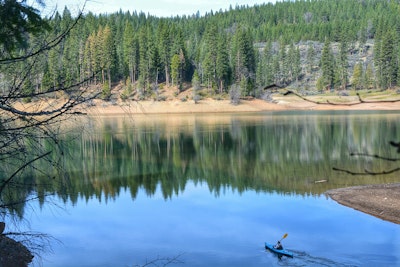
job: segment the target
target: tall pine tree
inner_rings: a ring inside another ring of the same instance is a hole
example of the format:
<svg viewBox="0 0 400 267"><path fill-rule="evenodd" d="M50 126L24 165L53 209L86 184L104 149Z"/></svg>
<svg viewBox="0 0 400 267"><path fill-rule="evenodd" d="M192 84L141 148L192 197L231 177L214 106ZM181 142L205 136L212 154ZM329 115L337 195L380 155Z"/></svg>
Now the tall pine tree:
<svg viewBox="0 0 400 267"><path fill-rule="evenodd" d="M322 82L324 87L327 88L331 89L334 87L335 71L334 57L331 49L331 45L330 40L326 38L323 48L321 58L320 64L322 72Z"/></svg>

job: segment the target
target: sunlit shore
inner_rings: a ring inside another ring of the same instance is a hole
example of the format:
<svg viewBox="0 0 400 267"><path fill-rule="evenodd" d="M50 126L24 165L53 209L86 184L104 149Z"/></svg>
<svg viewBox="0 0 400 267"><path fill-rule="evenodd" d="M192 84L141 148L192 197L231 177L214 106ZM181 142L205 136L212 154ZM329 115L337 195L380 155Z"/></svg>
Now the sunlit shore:
<svg viewBox="0 0 400 267"><path fill-rule="evenodd" d="M96 101L91 105L81 107L79 111L92 115L144 114L168 114L191 113L229 113L252 112L274 111L297 110L400 110L400 102L370 103L361 103L353 105L343 105L317 104L300 99L286 98L278 98L272 103L260 99L242 100L238 105L234 105L228 100L217 100L211 99L201 100L196 104L192 101L187 101L183 102L179 100L157 101L131 101L114 103L106 102L100 100Z"/></svg>

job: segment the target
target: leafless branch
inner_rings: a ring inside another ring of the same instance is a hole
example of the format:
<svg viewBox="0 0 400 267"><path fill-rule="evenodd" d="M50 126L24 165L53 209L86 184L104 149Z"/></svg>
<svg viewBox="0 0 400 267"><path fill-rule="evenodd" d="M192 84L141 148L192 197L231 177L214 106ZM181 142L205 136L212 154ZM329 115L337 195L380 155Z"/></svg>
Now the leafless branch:
<svg viewBox="0 0 400 267"><path fill-rule="evenodd" d="M157 258L147 262L143 265L134 265L134 267L140 267L153 266L158 267L163 266L163 267L167 266L171 264L183 264L184 262L179 259L183 254L183 253L180 254L173 257L157 257Z"/></svg>
<svg viewBox="0 0 400 267"><path fill-rule="evenodd" d="M0 208L10 208L14 206L20 205L31 201L39 199L41 197L48 197L54 195L52 194L46 194L48 195L41 196L37 196L29 198L26 198L22 200L11 202L10 202L3 204L0 205Z"/></svg>
<svg viewBox="0 0 400 267"><path fill-rule="evenodd" d="M57 36L53 39L47 42L38 49L27 54L22 56L16 57L11 57L4 59L0 59L0 65L2 64L6 64L23 61L43 53L44 52L52 49L61 43L65 38L77 24L82 17L84 12L80 12L74 22L65 30L59 35ZM85 2L82 9L83 11L85 6L86 4L86 0Z"/></svg>
<svg viewBox="0 0 400 267"><path fill-rule="evenodd" d="M381 159L387 161L391 161L395 162L396 161L400 161L400 158L392 158L380 156L375 154L376 155L373 155L365 153L351 153L350 156L354 156L369 157L375 158L377 159Z"/></svg>
<svg viewBox="0 0 400 267"><path fill-rule="evenodd" d="M388 171L374 172L370 171L365 169L364 172L354 172L349 170L337 168L335 167L333 168L331 168L335 171L343 172L348 174L356 176L357 175L374 175L372 176L379 175L385 175L394 173L400 171L400 168L395 168Z"/></svg>
<svg viewBox="0 0 400 267"><path fill-rule="evenodd" d="M367 101L363 99L362 98L359 93L356 94L358 98L358 100L357 102L347 103L337 103L326 100L326 102L312 100L297 93L291 90L287 90L287 92L283 94L286 95L284 96L292 94L308 102L316 104L326 104L338 106L352 106L361 104L366 103L393 103L400 102L400 99L390 100L379 100Z"/></svg>
<svg viewBox="0 0 400 267"><path fill-rule="evenodd" d="M30 231L26 232L27 231L23 232L9 232L3 233L3 235L11 238L16 239L29 249L29 251L35 254L35 256L36 256L40 257L40 253L47 252L51 251L51 242L54 241L61 242L58 240L50 235L38 232L34 232Z"/></svg>
<svg viewBox="0 0 400 267"><path fill-rule="evenodd" d="M2 182L2 183L0 186L0 196L4 189L11 180L21 171L25 168L30 165L34 162L40 159L45 157L51 153L51 151L48 152L37 157L27 162L18 168L9 178Z"/></svg>

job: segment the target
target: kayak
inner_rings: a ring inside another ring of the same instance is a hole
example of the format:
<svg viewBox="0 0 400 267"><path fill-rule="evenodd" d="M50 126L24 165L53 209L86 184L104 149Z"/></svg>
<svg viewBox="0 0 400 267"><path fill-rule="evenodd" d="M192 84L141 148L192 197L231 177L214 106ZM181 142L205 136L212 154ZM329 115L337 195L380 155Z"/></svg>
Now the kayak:
<svg viewBox="0 0 400 267"><path fill-rule="evenodd" d="M293 253L289 252L289 251L284 249L280 250L276 249L273 244L265 243L265 248L277 254L279 255L277 256L286 256L292 258L293 258Z"/></svg>

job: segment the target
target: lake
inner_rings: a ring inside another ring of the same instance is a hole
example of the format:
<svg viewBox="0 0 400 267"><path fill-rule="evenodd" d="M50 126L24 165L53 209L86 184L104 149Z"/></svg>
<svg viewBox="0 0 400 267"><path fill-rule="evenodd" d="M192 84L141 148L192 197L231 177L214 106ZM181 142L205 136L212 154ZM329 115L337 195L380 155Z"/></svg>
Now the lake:
<svg viewBox="0 0 400 267"><path fill-rule="evenodd" d="M398 174L378 176L352 176L343 172L333 171L333 167L357 172L366 170L378 171L392 169L394 163L365 156L350 156L351 152L382 155L388 157L399 157L395 149L389 146L389 141L399 141L399 112L301 112L297 111L236 114L166 115L99 117L82 122L82 126L69 127L65 139L63 166L67 171L62 177L49 183L45 177L36 177L37 191L52 195L30 204L31 209L25 208L23 213L32 230L49 234L58 240L50 240L53 253L45 253L32 264L55 267L74 266L142 266L154 260L158 267L172 260L168 266L400 266L400 226L340 205L325 196L324 192L330 189L356 185L399 182ZM279 258L264 249L264 242L276 243L286 232L288 236L282 242L284 247L294 253L294 258Z"/></svg>

